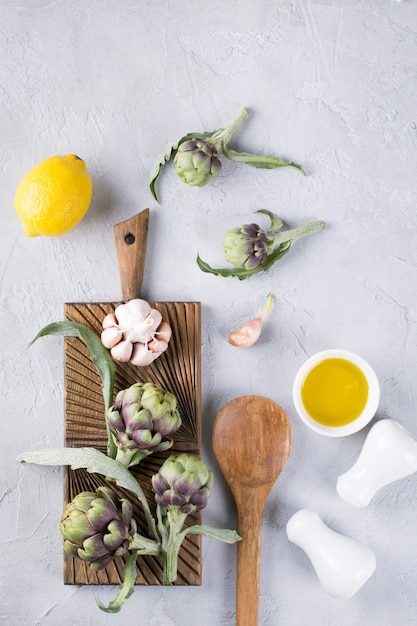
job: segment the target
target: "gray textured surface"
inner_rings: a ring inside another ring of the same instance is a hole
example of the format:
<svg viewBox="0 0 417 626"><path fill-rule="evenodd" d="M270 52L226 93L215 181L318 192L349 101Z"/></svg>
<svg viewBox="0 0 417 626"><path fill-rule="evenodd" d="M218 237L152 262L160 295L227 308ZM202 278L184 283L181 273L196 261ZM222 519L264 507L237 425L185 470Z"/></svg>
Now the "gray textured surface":
<svg viewBox="0 0 417 626"><path fill-rule="evenodd" d="M379 417L393 417L417 436L416 403L417 151L417 4L412 0L311 0L182 2L133 0L74 3L0 0L0 176L2 195L0 241L2 434L0 440L0 528L2 564L0 572L0 622L14 626L89 626L115 624L230 626L235 623L235 548L205 538L203 542L203 585L198 588L137 588L119 616L104 616L94 604L95 589L62 585L62 553L58 524L62 508L62 471L16 464L15 458L23 451L61 445L63 422L62 341L46 338L28 350L27 343L43 325L62 318L63 302L118 300L120 291L112 225L149 206L152 217L143 294L150 300L201 300L203 304L203 370L204 458L216 473L215 489L203 519L208 524L234 527L234 506L211 453L211 425L218 409L232 397L249 393L270 396L287 410L293 425L293 453L267 504L263 537L260 624L271 626L415 625L417 618L416 476L384 489L365 510L355 511L336 497L335 478L355 461L366 433L334 440L312 433L296 418L290 391L296 371L307 355L332 346L360 352L374 367L382 384ZM60 238L26 238L12 207L15 190L23 174L44 157L73 152L85 159L94 182L93 203L87 216L74 231ZM167 143L190 131L213 129L232 118L246 104L252 115L233 143L237 148L279 155L303 163L309 175L303 179L295 170L263 171L228 162L210 186L195 190L184 185L169 166L160 180L160 206L150 196L147 183L156 158ZM305 555L286 539L285 522L301 507L315 508L330 527L368 543L377 555L377 572L351 601L336 601L324 594ZM290 226L325 218L327 230L301 242L269 272L245 283L201 274L194 261L198 251L211 264L222 264L221 238L226 229L252 220L253 211L262 208L278 213ZM276 298L260 342L244 352L227 344L227 333L249 318L272 290ZM104 602L115 589L99 589Z"/></svg>

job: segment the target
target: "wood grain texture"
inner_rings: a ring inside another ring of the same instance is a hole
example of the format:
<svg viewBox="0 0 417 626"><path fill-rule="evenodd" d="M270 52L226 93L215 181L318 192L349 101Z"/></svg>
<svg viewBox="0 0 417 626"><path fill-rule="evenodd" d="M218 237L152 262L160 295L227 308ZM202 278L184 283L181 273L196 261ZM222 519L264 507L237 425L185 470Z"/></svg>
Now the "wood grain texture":
<svg viewBox="0 0 417 626"><path fill-rule="evenodd" d="M192 302L150 303L161 312L163 319L171 323L172 337L167 351L147 367L135 367L128 363L116 363L115 393L137 382L153 382L175 394L183 422L181 428L174 435L174 447L163 453L153 454L131 470L140 483L153 511L153 493L151 489L151 476L157 472L165 458L171 454L185 452L201 457L201 303ZM106 453L107 442L101 382L84 342L76 338L66 337L64 345L65 405L64 445L69 447L92 446ZM80 560L64 555L64 584L120 584L123 579L123 559L116 559L103 571L93 572ZM201 537L188 534L180 551L178 575L175 585L201 585ZM121 302L113 303L71 303L65 305L65 319L82 323L100 334L102 319ZM66 468L64 482L64 503L73 499L81 491L94 490L106 481L102 475ZM140 557L137 562L137 573L136 584L162 585L162 559L155 557ZM147 528L141 507L134 496L117 487L113 487L121 495L129 497L134 505L134 515L140 530L146 536ZM201 512L187 517L187 524L192 525L201 522Z"/></svg>
<svg viewBox="0 0 417 626"><path fill-rule="evenodd" d="M114 226L114 232L119 271L122 290L122 299L127 300L141 297L142 286L145 264L148 231L149 227L149 209L146 209L129 219L119 223Z"/></svg>

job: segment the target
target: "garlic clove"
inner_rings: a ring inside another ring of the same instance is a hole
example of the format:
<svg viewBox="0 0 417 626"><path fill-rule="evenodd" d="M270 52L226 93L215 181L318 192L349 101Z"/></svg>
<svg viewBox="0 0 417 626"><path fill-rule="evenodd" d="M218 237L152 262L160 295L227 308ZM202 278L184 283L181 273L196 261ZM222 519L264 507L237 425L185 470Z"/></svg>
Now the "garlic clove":
<svg viewBox="0 0 417 626"><path fill-rule="evenodd" d="M158 337L158 339L163 341L167 343L170 341L172 334L172 330L170 326L167 322L162 322L158 327L156 333Z"/></svg>
<svg viewBox="0 0 417 626"><path fill-rule="evenodd" d="M232 345L238 347L248 347L254 344L259 338L261 334L262 330L262 317L256 317L246 323L243 327L238 330L230 332L228 335L228 342Z"/></svg>
<svg viewBox="0 0 417 626"><path fill-rule="evenodd" d="M228 343L237 347L248 347L254 344L259 338L261 334L263 325L263 321L272 306L273 300L272 292L269 296L266 308L262 314L257 316L246 323L243 327L238 330L230 332L228 336Z"/></svg>
<svg viewBox="0 0 417 626"><path fill-rule="evenodd" d="M111 350L111 354L113 358L117 361L124 362L128 362L131 356L133 347L132 342L125 340L118 342Z"/></svg>
<svg viewBox="0 0 417 626"><path fill-rule="evenodd" d="M113 326L117 326L117 320L114 314L115 313L111 313L106 315L102 322L102 326L104 330Z"/></svg>
<svg viewBox="0 0 417 626"><path fill-rule="evenodd" d="M130 364L137 366L145 366L151 364L159 355L159 353L155 353L148 349L147 345L140 343L136 343L135 342L130 360Z"/></svg>
<svg viewBox="0 0 417 626"><path fill-rule="evenodd" d="M122 340L123 334L121 330L115 326L111 326L104 329L101 334L101 340L104 346L109 349L113 348L114 346Z"/></svg>
<svg viewBox="0 0 417 626"><path fill-rule="evenodd" d="M168 346L168 343L164 341L157 338L156 338L149 342L148 345L148 349L154 353L160 354L166 350Z"/></svg>

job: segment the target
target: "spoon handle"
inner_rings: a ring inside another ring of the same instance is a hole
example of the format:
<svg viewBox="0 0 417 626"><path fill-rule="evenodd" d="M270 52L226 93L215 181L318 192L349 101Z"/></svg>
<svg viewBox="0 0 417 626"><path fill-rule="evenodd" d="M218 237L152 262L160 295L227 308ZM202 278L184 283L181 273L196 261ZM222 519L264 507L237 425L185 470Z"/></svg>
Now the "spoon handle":
<svg viewBox="0 0 417 626"><path fill-rule="evenodd" d="M262 528L263 507L253 506L253 508L248 501L243 514L238 515L238 526L242 536L242 541L239 542L237 548L237 577L236 600L236 626L258 626L259 603L260 573L261 540Z"/></svg>

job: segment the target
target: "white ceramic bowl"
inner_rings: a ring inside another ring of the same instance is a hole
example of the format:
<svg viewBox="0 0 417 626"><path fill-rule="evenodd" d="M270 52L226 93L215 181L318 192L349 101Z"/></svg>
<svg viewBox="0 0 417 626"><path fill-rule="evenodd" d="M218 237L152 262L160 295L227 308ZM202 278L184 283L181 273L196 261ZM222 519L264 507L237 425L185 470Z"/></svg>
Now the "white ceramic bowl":
<svg viewBox="0 0 417 626"><path fill-rule="evenodd" d="M367 425L374 416L378 407L380 396L380 388L378 379L373 369L368 362L359 356L347 350L335 349L329 349L317 353L308 359L300 368L295 378L293 388L293 399L296 410L299 416L306 425L316 432L326 436L337 437L349 435L358 431ZM368 384L368 396L366 404L361 414L354 420L346 425L336 426L329 426L321 424L311 417L304 406L301 395L302 386L307 375L317 364L329 358L337 358L349 361L358 367L364 375Z"/></svg>

